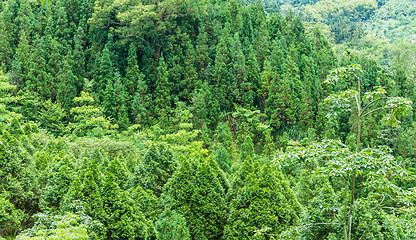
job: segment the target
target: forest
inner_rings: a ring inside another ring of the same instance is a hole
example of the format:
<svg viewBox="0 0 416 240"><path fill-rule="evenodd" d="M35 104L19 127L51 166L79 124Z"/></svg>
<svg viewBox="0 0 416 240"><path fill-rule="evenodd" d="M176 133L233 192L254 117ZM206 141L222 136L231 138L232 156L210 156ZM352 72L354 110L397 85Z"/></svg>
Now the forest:
<svg viewBox="0 0 416 240"><path fill-rule="evenodd" d="M0 240L81 239L211 240L278 239L314 240L416 239L416 114L416 76L414 32L416 28L414 1L406 0L136 0L1 0L0 5Z"/></svg>

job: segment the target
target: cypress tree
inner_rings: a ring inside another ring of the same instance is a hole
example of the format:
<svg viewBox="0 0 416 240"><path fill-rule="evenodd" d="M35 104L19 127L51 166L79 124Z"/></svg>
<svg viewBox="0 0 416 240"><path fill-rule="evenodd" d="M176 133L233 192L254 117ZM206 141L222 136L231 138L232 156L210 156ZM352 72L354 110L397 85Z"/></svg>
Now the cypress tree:
<svg viewBox="0 0 416 240"><path fill-rule="evenodd" d="M140 83L140 82L144 80L144 75L141 73L139 68L137 64L137 56L135 44L131 43L129 49L127 61L127 66L125 80L125 86L127 90L130 97L134 96L137 90L137 88Z"/></svg>
<svg viewBox="0 0 416 240"><path fill-rule="evenodd" d="M112 78L108 78L105 87L105 89L102 96L102 105L106 116L113 119L117 119L117 112L116 99L116 95L114 86L114 82ZM116 75L117 78L120 75Z"/></svg>
<svg viewBox="0 0 416 240"><path fill-rule="evenodd" d="M111 82L113 82L114 74L115 70L114 72L113 64L110 57L111 56L110 51L106 45L102 53L102 55L98 65L98 70L95 77L96 85L94 86L99 102L103 102L105 96L107 91L106 86Z"/></svg>
<svg viewBox="0 0 416 240"><path fill-rule="evenodd" d="M229 70L230 66L230 59L229 55L230 49L230 37L228 36L229 30L228 28L224 28L220 41L216 48L216 54L214 70L213 77L213 87L216 91L213 91L214 98L221 99L221 109L228 111L232 109L232 88L231 74Z"/></svg>
<svg viewBox="0 0 416 240"><path fill-rule="evenodd" d="M117 71L115 74L114 92L115 96L114 95L115 105L114 110L116 111L117 121L116 121L119 126L121 130L126 130L129 125L128 110L127 106L128 94L123 84L120 74Z"/></svg>
<svg viewBox="0 0 416 240"><path fill-rule="evenodd" d="M161 121L165 121L169 115L171 111L171 102L169 82L167 67L166 63L165 63L163 55L159 58L159 65L157 69L157 77L155 93L154 98L154 115L159 117Z"/></svg>
<svg viewBox="0 0 416 240"><path fill-rule="evenodd" d="M157 75L158 72L157 67L158 61L157 63L153 57L154 55L154 51L150 46L146 46L143 50L143 55L142 59L143 67L143 71L145 78L146 84L149 88L149 92L153 93L156 87Z"/></svg>
<svg viewBox="0 0 416 240"><path fill-rule="evenodd" d="M31 62L29 60L31 59L27 57L30 56L31 52L31 48L29 42L27 34L25 31L21 31L19 39L18 47L16 50L16 55L14 60L15 66L20 66L12 69L12 76L11 81L15 84L21 88L23 88L26 86L28 78L27 76Z"/></svg>
<svg viewBox="0 0 416 240"><path fill-rule="evenodd" d="M7 67L5 66L10 66L12 61L13 50L12 46L11 37L12 37L9 31L7 31L5 22L1 17L0 19L0 39L2 39L2 41L0 41L0 68L4 68L2 66ZM7 70L5 69L4 69L2 70Z"/></svg>
<svg viewBox="0 0 416 240"><path fill-rule="evenodd" d="M198 72L198 77L202 82L203 83L207 81L209 74L208 68L211 64L211 60L209 56L209 50L207 33L204 31L200 31L197 37L197 39L195 49L195 67Z"/></svg>
<svg viewBox="0 0 416 240"><path fill-rule="evenodd" d="M149 98L147 94L147 87L146 83L144 79L144 74L141 73L139 68L137 64L137 57L135 45L131 44L129 49L128 62L125 79L126 85L126 89L129 95L128 96L130 104L129 109L130 116L130 120L136 123L145 123L148 116Z"/></svg>
<svg viewBox="0 0 416 240"><path fill-rule="evenodd" d="M86 39L85 40L86 37L83 29L80 25L77 29L77 33L74 36L74 44L75 42L73 53L74 64L73 69L74 73L77 77L77 78L81 80L77 85L77 90L79 93L82 89L83 80L86 76L86 68L85 70L86 60L84 50L84 46Z"/></svg>
<svg viewBox="0 0 416 240"><path fill-rule="evenodd" d="M130 198L128 193L119 188L119 187L115 182L114 175L110 173L106 175L106 176L103 182L102 193L102 199L105 218L101 221L107 229L106 239L147 239L155 236L155 231L151 222L145 218L144 214L140 211L138 209L134 201Z"/></svg>
<svg viewBox="0 0 416 240"><path fill-rule="evenodd" d="M223 171L227 173L231 173L231 167L230 169L231 163L231 162L229 154L226 148L220 143L217 147L215 158L215 160Z"/></svg>
<svg viewBox="0 0 416 240"><path fill-rule="evenodd" d="M190 233L192 239L221 239L223 232L223 227L225 223L227 212L227 206L224 198L227 190L224 184L224 179L221 175L217 165L215 161L201 159L200 162L193 160L184 160L165 187L165 191L161 197L161 202L164 209L171 209L184 216L187 221L187 226L189 227Z"/></svg>
<svg viewBox="0 0 416 240"><path fill-rule="evenodd" d="M254 145L252 140L250 136L247 136L244 141L245 142L241 145L240 156L240 161L243 162L247 157L254 158Z"/></svg>
<svg viewBox="0 0 416 240"><path fill-rule="evenodd" d="M78 94L77 90L78 80L74 73L73 73L71 64L72 60L72 56L66 56L63 62L63 65L60 70L57 78L59 81L57 88L57 99L62 105L65 109L70 109L73 105L73 100Z"/></svg>
<svg viewBox="0 0 416 240"><path fill-rule="evenodd" d="M52 78L47 70L47 62L45 58L45 43L43 39L37 39L35 45L30 54L28 80L27 79L26 90L27 90L39 93L39 95L45 99L51 99L55 90L54 91L54 86L52 83Z"/></svg>
<svg viewBox="0 0 416 240"><path fill-rule="evenodd" d="M133 181L134 187L138 185L142 186L145 190L149 189L152 190L155 195L159 197L161 194L164 186L172 175L176 169L177 164L173 157L172 153L168 150L166 145L161 144L157 146L153 145L149 150L140 164L137 168L134 176Z"/></svg>
<svg viewBox="0 0 416 240"><path fill-rule="evenodd" d="M198 78L198 74L196 69L195 66L195 62L196 54L195 49L191 41L188 41L187 44L186 54L184 62L185 66L184 73L185 71L184 78L184 88L182 92L180 93L180 97L188 102L191 102L192 97L192 93L193 93L195 89L200 89L202 86L202 81Z"/></svg>
<svg viewBox="0 0 416 240"><path fill-rule="evenodd" d="M157 232L157 239L164 240L187 240L191 239L190 236L188 227L186 225L186 219L180 214L179 214L174 210L168 208L163 211L155 225Z"/></svg>
<svg viewBox="0 0 416 240"><path fill-rule="evenodd" d="M272 166L267 162L261 166L257 161L253 161L251 157L247 157L242 166L238 171L235 179L227 196L230 201L230 213L224 231L224 235L223 239L252 239L255 231L267 227L272 229L272 234L278 234L297 223L301 211L301 207L283 174Z"/></svg>
<svg viewBox="0 0 416 240"><path fill-rule="evenodd" d="M245 57L243 53L241 44L238 33L236 33L233 39L231 46L232 55L231 75L233 99L233 103L237 103L246 108L252 108L254 98L253 93L251 90L252 87L250 83L247 78L247 68L245 64Z"/></svg>

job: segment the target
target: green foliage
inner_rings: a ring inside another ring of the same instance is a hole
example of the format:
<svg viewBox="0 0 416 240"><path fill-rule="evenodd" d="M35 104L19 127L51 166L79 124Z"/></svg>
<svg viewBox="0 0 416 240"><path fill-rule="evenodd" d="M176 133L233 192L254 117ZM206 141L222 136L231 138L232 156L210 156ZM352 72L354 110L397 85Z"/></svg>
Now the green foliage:
<svg viewBox="0 0 416 240"><path fill-rule="evenodd" d="M390 39L401 37L410 41L412 9L410 1L272 0L257 1L175 0L143 1L119 0L57 0L48 4L25 0L7 0L0 5L0 110L0 236L12 239L21 231L19 238L30 239L158 239L286 239L297 230L299 239L341 239L349 221L352 238L413 239L414 227L411 190L416 180L403 181L410 173L415 156L414 117L411 100L416 100L414 77L416 47L411 43L390 43L363 31L364 28ZM282 154L290 155L298 163L278 169L269 163ZM326 137L342 140L343 144L333 142L315 143ZM338 82L323 87L321 82L329 72L328 82ZM391 128L380 120L393 124L402 121L400 128ZM381 144L390 146L392 151L373 147ZM327 110L337 117L326 120ZM396 33L406 25L410 32ZM347 67L331 72L339 64ZM83 207L75 207L81 200Z"/></svg>
<svg viewBox="0 0 416 240"><path fill-rule="evenodd" d="M155 195L159 197L161 194L164 186L172 175L176 169L177 163L174 159L171 152L165 144L161 144L159 145L153 145L149 150L142 161L137 168L134 175L133 181L134 187L139 185L145 189L152 190Z"/></svg>
<svg viewBox="0 0 416 240"><path fill-rule="evenodd" d="M75 202L71 204L73 211L65 213L61 215L56 215L45 213L39 213L34 216L36 220L34 226L24 231L18 235L16 239L28 240L53 239L76 239L80 240L87 239L97 239L100 230L102 230L102 224L93 219L89 216L85 214L82 202Z"/></svg>
<svg viewBox="0 0 416 240"><path fill-rule="evenodd" d="M107 118L103 116L103 110L93 105L95 101L93 97L90 96L88 92L81 92L81 96L73 99L73 100L77 107L71 108L70 112L73 117L74 121L67 125L67 131L75 134L78 136L92 136L101 137L109 132L110 127L112 127L111 123Z"/></svg>
<svg viewBox="0 0 416 240"><path fill-rule="evenodd" d="M360 186L366 189L366 193L363 197L379 202L383 202L385 194L391 196L392 200L397 201L399 205L407 206L411 205L414 197L412 189L403 189L395 184L396 181L407 181L414 178L413 174L402 167L390 153L389 149L385 148L372 149L368 148L355 153L348 149L345 145L338 141L326 140L320 143L316 143L307 147L295 148L292 152L283 154L276 159L275 164L282 167L289 166L298 166L304 164L315 167L312 173L317 176L324 179L328 177L339 178L340 181L345 181L345 193L342 198L345 203L341 216L338 223L345 228L348 226L354 227L351 216L351 212L355 206L353 201L349 203L348 199L353 199L356 194L355 189L356 188L355 177L359 177L360 181ZM343 237L352 237L350 234ZM336 207L332 205L331 209Z"/></svg>
<svg viewBox="0 0 416 240"><path fill-rule="evenodd" d="M217 165L214 161L207 159L202 159L198 162L195 160L186 160L182 162L178 169L173 175L165 187L165 190L161 197L161 201L164 209L171 209L184 216L191 235L191 239L219 239L223 234L223 226L225 225L227 210L227 205L225 201L226 186L223 185L224 181Z"/></svg>
<svg viewBox="0 0 416 240"><path fill-rule="evenodd" d="M24 213L20 209L16 209L12 203L10 203L8 199L4 198L4 196L0 196L0 237L5 237L17 234L20 230L21 232L21 224L24 218Z"/></svg>
<svg viewBox="0 0 416 240"><path fill-rule="evenodd" d="M256 161L252 161L251 157L247 157L240 169L237 172L231 188L227 195L230 200L230 213L224 231L224 239L251 239L257 229L266 227L271 228L273 234L279 234L287 228L296 224L302 209L293 192L290 187L288 182L280 171L272 168L274 167L268 162L262 166Z"/></svg>
<svg viewBox="0 0 416 240"><path fill-rule="evenodd" d="M186 240L190 239L189 229L187 228L185 219L182 215L177 213L175 210L165 209L160 216L159 219L155 224L156 230L158 231L157 235L159 240Z"/></svg>

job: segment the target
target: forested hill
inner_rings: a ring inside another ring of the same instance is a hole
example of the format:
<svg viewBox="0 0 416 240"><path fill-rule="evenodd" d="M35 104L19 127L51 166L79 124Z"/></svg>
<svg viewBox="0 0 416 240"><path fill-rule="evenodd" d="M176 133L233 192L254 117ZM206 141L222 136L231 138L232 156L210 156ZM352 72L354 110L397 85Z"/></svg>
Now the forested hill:
<svg viewBox="0 0 416 240"><path fill-rule="evenodd" d="M410 239L415 238L414 175L411 171L416 157L416 128L411 100L416 101L416 92L412 64L397 64L392 70L381 67L376 60L349 50L339 59L319 26L311 28L295 15L272 13L259 1L246 2L235 0L52 0L44 2L29 0L6 0L0 6L0 239L65 239L235 239Z"/></svg>
<svg viewBox="0 0 416 240"><path fill-rule="evenodd" d="M357 51L354 53L365 56L371 56L384 67L393 71L398 67L397 62L406 63L404 68L413 68L407 73L410 74L415 70L415 65L412 60L412 56L416 53L415 41L416 15L416 2L412 0L315 0L311 1L307 0L261 0L262 3L269 14L276 13L280 13L284 15L291 14L299 17L304 21L307 28L320 27L324 35L334 46L336 55L340 56L348 49Z"/></svg>

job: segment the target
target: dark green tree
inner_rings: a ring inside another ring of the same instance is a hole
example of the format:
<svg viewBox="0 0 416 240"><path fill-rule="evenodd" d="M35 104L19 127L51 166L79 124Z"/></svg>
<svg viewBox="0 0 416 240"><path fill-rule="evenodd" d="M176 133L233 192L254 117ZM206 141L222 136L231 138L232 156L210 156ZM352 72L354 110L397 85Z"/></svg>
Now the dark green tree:
<svg viewBox="0 0 416 240"><path fill-rule="evenodd" d="M220 239L223 234L223 228L227 214L227 205L224 198L227 190L223 176L220 173L217 163L210 159L195 161L197 160L186 159L179 167L167 184L164 192L161 197L162 206L166 209L171 209L184 216L191 235L191 239Z"/></svg>
<svg viewBox="0 0 416 240"><path fill-rule="evenodd" d="M279 234L288 228L296 225L302 210L301 206L297 200L294 193L291 189L289 183L283 174L272 166L270 162L267 162L261 166L257 161L253 161L251 157L247 157L238 172L230 190L227 194L230 204L230 213L224 231L224 239L252 239L256 230L261 229L268 228L272 229L273 235Z"/></svg>
<svg viewBox="0 0 416 240"><path fill-rule="evenodd" d="M155 224L155 227L157 231L157 238L161 240L187 240L191 239L190 236L188 227L186 225L186 219L180 214L175 211L168 208L163 211L158 220Z"/></svg>
<svg viewBox="0 0 416 240"><path fill-rule="evenodd" d="M154 115L158 117L162 121L166 121L170 114L171 110L171 100L169 80L167 66L164 59L163 54L159 60L159 65L157 69L157 74L156 87L154 97Z"/></svg>
<svg viewBox="0 0 416 240"><path fill-rule="evenodd" d="M149 150L142 161L137 168L134 175L133 181L134 187L138 185L142 186L145 190L148 189L152 190L155 195L159 197L161 194L164 186L172 175L176 169L177 164L174 158L167 145L163 144L159 145L153 145Z"/></svg>

